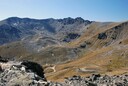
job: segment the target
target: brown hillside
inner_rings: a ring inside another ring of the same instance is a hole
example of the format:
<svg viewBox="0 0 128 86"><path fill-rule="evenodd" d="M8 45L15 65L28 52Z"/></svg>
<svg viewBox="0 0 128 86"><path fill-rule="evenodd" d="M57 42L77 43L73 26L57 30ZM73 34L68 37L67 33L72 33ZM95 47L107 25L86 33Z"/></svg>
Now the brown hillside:
<svg viewBox="0 0 128 86"><path fill-rule="evenodd" d="M123 73L128 71L128 27L128 22L124 22L122 23L114 24L112 27L108 28L105 29L98 33L93 35L91 38L87 39L86 38L86 37L81 40L83 41L79 41L77 40L69 44L70 45L81 46L79 45L85 44L86 46L83 50L81 57L78 58L72 61L69 61L65 63L56 65L55 68L56 71L51 73L51 72L46 74L46 75L49 80L58 81L63 81L64 78L67 77L75 75L87 76L90 74L94 73L109 74L111 75ZM100 33L101 33L105 33L105 38L103 34L103 38L102 36L98 38L98 37ZM89 44L88 44L84 41L89 42ZM49 68L50 70L49 66L47 69Z"/></svg>

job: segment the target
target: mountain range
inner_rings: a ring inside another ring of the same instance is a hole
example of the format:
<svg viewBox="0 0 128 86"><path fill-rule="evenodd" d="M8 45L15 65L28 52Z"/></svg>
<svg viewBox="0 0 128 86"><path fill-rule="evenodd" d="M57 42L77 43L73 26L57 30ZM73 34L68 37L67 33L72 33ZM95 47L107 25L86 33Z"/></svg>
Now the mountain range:
<svg viewBox="0 0 128 86"><path fill-rule="evenodd" d="M66 77L72 76L73 75L77 75L86 76L92 73L110 74L110 75L123 73L128 71L128 21L122 22L100 22L85 20L80 17L74 18L70 18L70 17L62 19L55 19L51 18L47 19L35 19L25 18L11 17L4 20L0 21L0 56L13 60L17 60L19 61L24 60L28 60L32 61L37 62L43 66L44 67L44 71L46 74L46 78L50 80L57 81L61 81Z"/></svg>
<svg viewBox="0 0 128 86"><path fill-rule="evenodd" d="M34 56L37 55L40 57L45 56L46 58L52 56L49 56L49 51L52 55L52 51L53 52L57 53L57 56L54 57L61 57L63 58L64 56L59 55L58 51L59 52L65 52L66 54L70 53L74 53L74 54L71 55L75 55L75 53L74 50L70 48L65 48L64 45L65 44L69 42L78 38L83 32L85 28L86 27L93 22L86 20L85 20L79 17L74 19L69 17L70 18L58 19L51 19L53 18L48 19L44 19L40 20L34 19L24 18L13 17L0 21L0 28L1 32L0 39L1 40L0 44L7 47L8 45L13 47L8 47L8 52L9 50L8 54L4 54L3 55L4 51L7 52L7 50L1 50L2 54L1 55L5 57L10 57L15 59L16 58L20 59L20 57L28 57L32 55L32 57L34 52ZM67 55L64 59L73 58L69 55ZM18 50L14 48L18 48L20 50L16 51L14 50ZM39 55L41 54L43 54L44 55ZM6 49L5 47L4 49ZM23 56L24 55L26 56ZM54 59L55 61L55 58Z"/></svg>

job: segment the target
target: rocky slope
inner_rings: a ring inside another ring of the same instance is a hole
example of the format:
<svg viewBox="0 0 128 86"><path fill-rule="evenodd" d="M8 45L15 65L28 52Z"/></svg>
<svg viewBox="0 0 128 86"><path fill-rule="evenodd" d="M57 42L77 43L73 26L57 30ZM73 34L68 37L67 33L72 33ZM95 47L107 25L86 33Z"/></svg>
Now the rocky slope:
<svg viewBox="0 0 128 86"><path fill-rule="evenodd" d="M60 86L127 86L128 84L128 74L117 75L113 76L103 75L98 74L94 74L88 77L85 77L75 76L65 79L65 82L63 83L49 83L50 86L57 86L55 85Z"/></svg>
<svg viewBox="0 0 128 86"><path fill-rule="evenodd" d="M26 61L19 62L13 61L9 61L1 57L0 60L0 86L127 86L128 84L128 75L127 73L120 75L110 76L106 75L94 74L88 77L85 77L85 78L75 75L73 77L65 78L65 82L57 82L47 81L44 75L43 68L38 64L34 62Z"/></svg>
<svg viewBox="0 0 128 86"><path fill-rule="evenodd" d="M37 86L42 85L40 86L45 86L47 83L46 79L44 75L43 68L38 64L33 62L27 61L18 62L14 61L8 61L6 60L5 62L5 59L0 58L0 86Z"/></svg>

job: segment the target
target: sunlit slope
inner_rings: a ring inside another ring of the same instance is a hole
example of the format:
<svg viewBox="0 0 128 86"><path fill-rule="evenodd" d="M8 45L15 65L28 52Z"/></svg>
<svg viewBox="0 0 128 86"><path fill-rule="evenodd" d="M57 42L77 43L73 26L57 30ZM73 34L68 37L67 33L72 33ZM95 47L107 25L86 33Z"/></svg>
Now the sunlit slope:
<svg viewBox="0 0 128 86"><path fill-rule="evenodd" d="M82 50L81 55L80 57L72 61L69 61L65 63L56 65L53 71L48 72L48 68L51 69L51 67L47 67L46 75L49 80L59 81L63 81L64 78L67 77L71 76L76 75L86 76L93 73L109 74L111 75L123 73L128 71L128 22L124 22L122 23L114 24L112 27L108 28L106 28L100 32L98 32L91 37L87 39L86 38L81 41L78 42L76 41L77 42L75 46ZM85 45L85 47L81 47L81 45ZM74 40L73 45L74 47L75 42ZM71 43L70 45L72 45Z"/></svg>
<svg viewBox="0 0 128 86"><path fill-rule="evenodd" d="M82 35L81 36L81 37L76 40L73 41L68 44L68 46L72 47L75 46L79 45L80 43L86 40L91 38L96 35L102 32L114 27L122 23L118 22L119 23L108 22L104 23L100 22L94 22L87 27L84 28L86 28Z"/></svg>

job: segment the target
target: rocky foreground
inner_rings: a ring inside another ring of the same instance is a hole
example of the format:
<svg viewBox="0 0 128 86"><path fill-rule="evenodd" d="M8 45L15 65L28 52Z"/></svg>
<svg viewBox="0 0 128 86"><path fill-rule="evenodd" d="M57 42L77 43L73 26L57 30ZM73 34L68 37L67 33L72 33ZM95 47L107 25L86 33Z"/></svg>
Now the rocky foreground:
<svg viewBox="0 0 128 86"><path fill-rule="evenodd" d="M0 86L128 86L128 75L127 73L120 75L110 76L106 75L94 74L88 77L82 78L84 77L76 76L76 75L72 77L68 78L65 79L65 82L59 83L55 82L47 81L44 74L43 69L40 65L34 62L26 61L18 62L14 61L10 61L3 59L0 56Z"/></svg>
<svg viewBox="0 0 128 86"><path fill-rule="evenodd" d="M93 74L92 76L83 78L83 77L78 76L74 76L66 79L64 83L55 83L57 84L53 83L50 83L50 86L128 86L128 75L127 74L123 74L118 76L114 75L116 76L111 76L111 77L107 75L102 76L99 74Z"/></svg>

